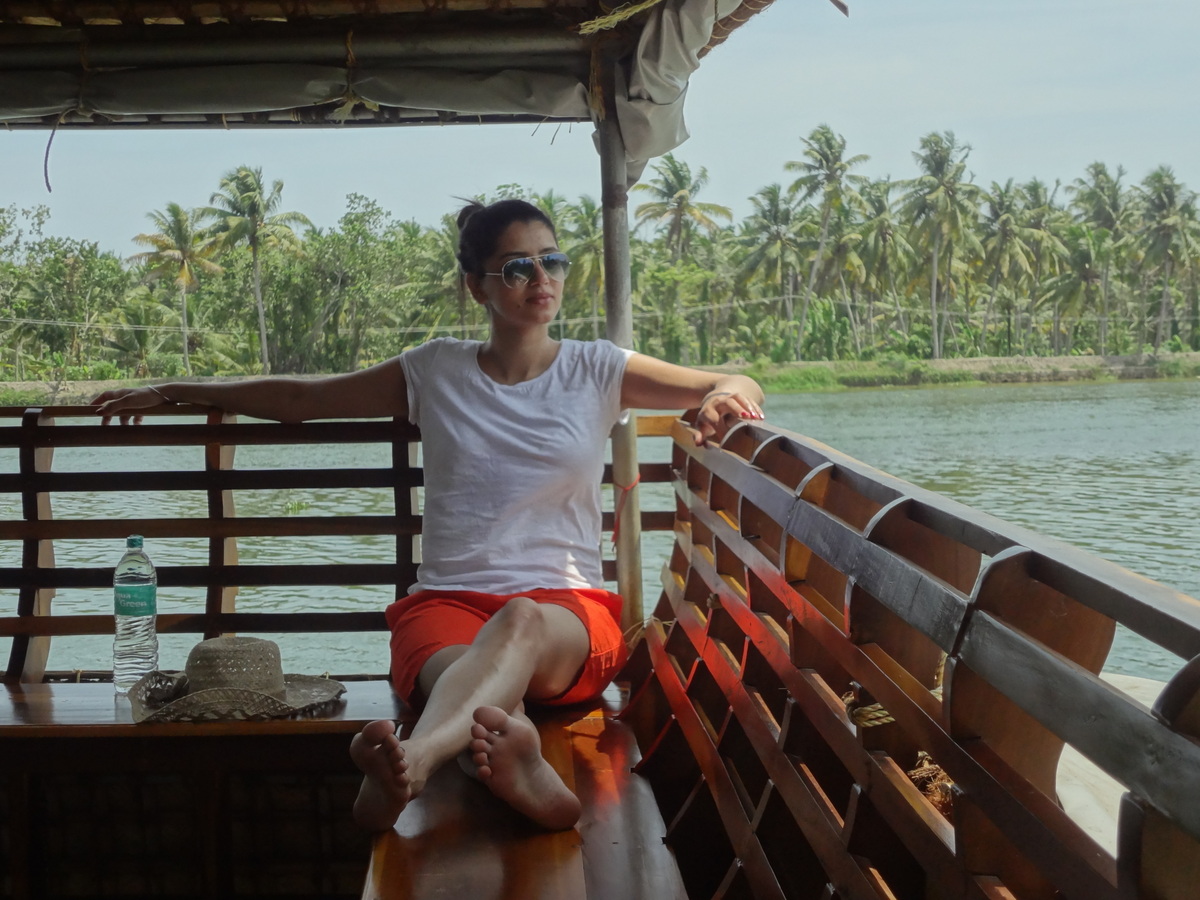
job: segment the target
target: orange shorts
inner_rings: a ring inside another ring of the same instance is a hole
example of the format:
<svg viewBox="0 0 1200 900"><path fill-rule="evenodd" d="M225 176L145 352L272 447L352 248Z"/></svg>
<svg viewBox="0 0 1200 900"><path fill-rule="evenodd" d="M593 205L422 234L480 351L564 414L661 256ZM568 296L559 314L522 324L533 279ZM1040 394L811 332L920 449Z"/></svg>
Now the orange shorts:
<svg viewBox="0 0 1200 900"><path fill-rule="evenodd" d="M538 602L562 606L580 617L590 637L590 653L576 680L569 689L557 697L536 702L546 705L567 705L596 698L611 681L626 660L627 650L620 624L622 600L619 596L601 589L536 589L515 594L501 595L462 591L420 591L395 601L385 610L390 633L392 687L406 703L418 706L423 699L416 680L423 665L443 647L470 645L483 625L509 600L518 596L526 596Z"/></svg>

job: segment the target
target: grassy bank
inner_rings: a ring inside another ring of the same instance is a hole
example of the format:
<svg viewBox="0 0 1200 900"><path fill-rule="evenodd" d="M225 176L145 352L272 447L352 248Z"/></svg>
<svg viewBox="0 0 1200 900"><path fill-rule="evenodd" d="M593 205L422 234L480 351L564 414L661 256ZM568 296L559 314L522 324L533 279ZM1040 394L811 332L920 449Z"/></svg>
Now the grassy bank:
<svg viewBox="0 0 1200 900"><path fill-rule="evenodd" d="M1017 357L922 360L893 359L874 361L819 362L719 367L721 371L740 371L755 377L769 393L794 393L862 388L1050 382L1055 381L1092 381L1174 378L1200 378L1200 353L1183 353L1154 356L1102 357ZM0 382L0 406L81 405L105 389L138 382L107 381L103 382Z"/></svg>
<svg viewBox="0 0 1200 900"><path fill-rule="evenodd" d="M893 359L874 361L820 362L771 365L754 364L740 370L758 379L768 393L792 393L862 388L1079 381L1125 380L1200 377L1200 352L1157 356L1095 357L972 358L968 359L926 360Z"/></svg>

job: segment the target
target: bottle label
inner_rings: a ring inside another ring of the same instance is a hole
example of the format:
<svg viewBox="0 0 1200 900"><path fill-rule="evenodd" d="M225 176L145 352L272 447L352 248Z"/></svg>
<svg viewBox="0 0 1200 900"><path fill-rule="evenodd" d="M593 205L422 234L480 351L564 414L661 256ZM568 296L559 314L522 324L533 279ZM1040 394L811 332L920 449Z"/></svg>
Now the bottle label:
<svg viewBox="0 0 1200 900"><path fill-rule="evenodd" d="M148 616L156 614L156 586L152 584L144 585L119 585L114 588L115 601L114 606L115 615L122 616Z"/></svg>

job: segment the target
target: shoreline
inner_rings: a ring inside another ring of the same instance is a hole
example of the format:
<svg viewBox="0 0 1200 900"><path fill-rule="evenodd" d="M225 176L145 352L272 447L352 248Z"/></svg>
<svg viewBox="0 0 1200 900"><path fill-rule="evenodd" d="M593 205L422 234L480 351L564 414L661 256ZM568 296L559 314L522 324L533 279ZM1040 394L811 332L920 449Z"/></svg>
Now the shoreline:
<svg viewBox="0 0 1200 900"><path fill-rule="evenodd" d="M798 362L777 364L763 363L699 367L709 371L746 373L757 379L768 393L802 393L864 388L923 387L1061 382L1200 378L1200 351L1154 355L1045 357L989 357L930 360L891 359L870 361ZM85 405L101 391L121 386L186 380L198 382L246 380L257 376L214 376L173 379L155 378L100 381L46 381L0 382L0 406Z"/></svg>
<svg viewBox="0 0 1200 900"><path fill-rule="evenodd" d="M1088 381L1092 382L1200 378L1200 352L1118 356L1020 357L984 357L935 360L890 359L869 361L810 362L711 367L715 370L741 372L756 378L768 393L796 393L866 388L964 386Z"/></svg>

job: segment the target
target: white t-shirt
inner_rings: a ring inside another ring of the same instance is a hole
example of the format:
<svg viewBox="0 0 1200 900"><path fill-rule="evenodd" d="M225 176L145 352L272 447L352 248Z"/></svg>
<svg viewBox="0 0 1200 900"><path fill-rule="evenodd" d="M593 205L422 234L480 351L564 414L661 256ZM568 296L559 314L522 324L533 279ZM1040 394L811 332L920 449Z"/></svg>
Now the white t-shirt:
<svg viewBox="0 0 1200 900"><path fill-rule="evenodd" d="M517 385L499 385L480 369L477 356L481 343L442 337L406 352L400 358L408 385L409 420L421 428L425 479L421 565L411 591L437 589L509 594L537 588L602 588L600 482L609 432L621 415L620 392L626 361L633 354L607 341L562 341L557 358L542 375Z"/></svg>

